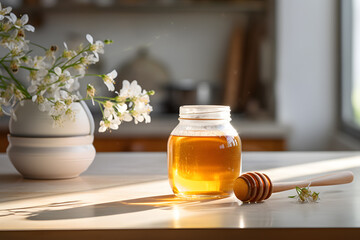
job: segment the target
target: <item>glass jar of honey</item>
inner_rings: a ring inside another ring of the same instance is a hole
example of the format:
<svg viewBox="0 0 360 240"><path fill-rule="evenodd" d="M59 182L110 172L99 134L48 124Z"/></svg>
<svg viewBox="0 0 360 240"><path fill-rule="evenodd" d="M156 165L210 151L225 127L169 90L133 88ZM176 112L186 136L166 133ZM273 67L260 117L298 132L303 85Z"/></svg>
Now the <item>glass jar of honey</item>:
<svg viewBox="0 0 360 240"><path fill-rule="evenodd" d="M168 162L168 173L170 184L176 196L188 198L221 198L230 196L233 190L233 183L240 173L241 167L241 141L236 131L230 123L230 107L226 106L206 105L190 105L180 107L180 114L179 123L170 135L167 148Z"/></svg>

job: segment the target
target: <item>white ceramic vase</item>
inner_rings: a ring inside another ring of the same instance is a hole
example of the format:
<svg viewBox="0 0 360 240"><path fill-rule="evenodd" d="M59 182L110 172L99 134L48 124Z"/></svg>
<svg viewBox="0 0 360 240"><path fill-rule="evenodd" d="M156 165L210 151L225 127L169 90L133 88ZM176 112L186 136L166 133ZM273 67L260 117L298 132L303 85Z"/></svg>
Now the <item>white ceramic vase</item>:
<svg viewBox="0 0 360 240"><path fill-rule="evenodd" d="M9 131L12 136L25 137L67 137L78 136L93 135L94 127L94 120L87 106L84 102L76 102L72 103L72 108L75 113L75 121L68 120L64 122L62 127L53 127L53 120L47 112L41 112L38 108L37 104L27 99L22 105L18 104L15 108L15 113L17 120L11 118L9 124Z"/></svg>
<svg viewBox="0 0 360 240"><path fill-rule="evenodd" d="M95 158L95 149L92 144L93 140L93 136L89 135L85 136L73 137L37 138L14 137L10 135L8 136L9 146L7 150L7 154L15 168L26 178L37 179L56 179L73 178L78 176L88 168Z"/></svg>
<svg viewBox="0 0 360 240"><path fill-rule="evenodd" d="M65 121L62 127L54 127L52 118L48 113L39 111L37 105L30 101L25 101L23 105L18 105L15 109L17 120L11 118L9 124L10 135L8 136L9 144L7 151L8 156L14 166L25 178L38 179L60 179L77 177L88 168L95 158L96 151L93 145L94 121L92 116L88 108L84 102L74 103L72 107L75 113L75 121Z"/></svg>

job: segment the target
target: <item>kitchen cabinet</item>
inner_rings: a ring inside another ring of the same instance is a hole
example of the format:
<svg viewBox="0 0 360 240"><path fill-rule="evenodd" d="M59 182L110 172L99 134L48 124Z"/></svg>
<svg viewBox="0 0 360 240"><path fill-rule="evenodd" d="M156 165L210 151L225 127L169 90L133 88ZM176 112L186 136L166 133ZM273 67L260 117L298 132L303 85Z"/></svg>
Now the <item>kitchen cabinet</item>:
<svg viewBox="0 0 360 240"><path fill-rule="evenodd" d="M147 151L151 152L166 151L167 145L167 140L171 132L175 127L178 124L177 115L169 114L164 114L160 115L154 115L150 124L139 124L127 123L121 124L119 129L117 131L102 133L95 133L94 146L98 152L102 152L107 151L111 152L122 151ZM283 151L287 150L286 146L287 138L289 131L289 127L270 121L259 121L245 120L235 115L234 115L231 123L238 132L242 141L242 147L244 151Z"/></svg>
<svg viewBox="0 0 360 240"><path fill-rule="evenodd" d="M150 124L139 124L125 123L120 126L119 130L105 133L95 133L95 138L94 145L98 152L107 151L148 151L152 152L157 151L166 151L167 144L167 140L171 132L175 127L178 124L177 115L169 114L164 114L160 115L154 115ZM287 140L290 130L288 127L269 120L258 121L252 120L246 120L236 115L232 115L233 119L231 123L238 132L242 141L242 147L244 151L283 151L287 150Z"/></svg>
<svg viewBox="0 0 360 240"><path fill-rule="evenodd" d="M121 124L118 130L104 133L100 133L95 130L95 135L94 146L98 152L117 152L128 151L132 152L139 151L151 152L166 151L167 145L167 140L172 130L178 124L177 115L169 114L162 114L158 115L153 115L151 124L138 123L140 124L128 123ZM242 147L244 151L283 151L287 150L287 140L290 130L287 126L282 125L272 121L259 121L245 120L235 115L231 123L238 132L242 141ZM4 118L0 123L0 152L5 152L8 144L7 140L8 128L7 122ZM95 116L95 124L99 124L99 116Z"/></svg>
<svg viewBox="0 0 360 240"><path fill-rule="evenodd" d="M133 152L141 151L148 152L155 152L166 151L167 147L167 137L149 137L137 138L131 137L127 138L123 137L105 138L99 137L95 137L94 141L94 145L97 152L122 152L126 151ZM282 138L269 138L271 139L263 138L242 138L242 147L243 151L283 151L287 150L286 145L286 139ZM0 148L0 152L5 152L8 145L7 138L7 131L2 131L0 134L0 140L1 144Z"/></svg>
<svg viewBox="0 0 360 240"><path fill-rule="evenodd" d="M137 151L154 152L166 151L167 147L167 137L143 138L106 138L96 137L94 141L94 145L98 153L99 152L117 152L128 151L133 152ZM258 138L242 138L242 147L243 151L286 151L286 140L281 138L262 139Z"/></svg>

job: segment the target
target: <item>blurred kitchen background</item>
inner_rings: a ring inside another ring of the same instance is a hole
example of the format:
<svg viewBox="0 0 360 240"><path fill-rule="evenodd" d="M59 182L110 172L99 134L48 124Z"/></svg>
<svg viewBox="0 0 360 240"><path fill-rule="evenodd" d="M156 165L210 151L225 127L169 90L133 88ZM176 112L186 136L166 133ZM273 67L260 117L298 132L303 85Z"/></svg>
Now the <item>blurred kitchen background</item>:
<svg viewBox="0 0 360 240"><path fill-rule="evenodd" d="M356 27L354 9L357 1L315 0L104 0L9 0L0 2L6 6L11 5L18 14L29 13L30 24L35 25L36 31L26 36L33 41L45 45L56 44L62 48L64 41L71 47L85 41L85 36L88 32L96 39L112 39L115 43L105 47L105 54L100 56L102 60L89 71L107 73L114 69L118 71L118 90L123 79L136 80L147 90L155 90L156 94L150 99L154 110L151 124L123 123L119 130L104 134L96 133L95 146L98 151L166 151L166 141L172 129L176 126L179 106L189 104L222 104L231 106L233 123L243 141L243 149L249 151L351 150L360 148L359 135L360 129L354 105L354 98L359 101L359 92L354 96L352 88L356 85L352 67L356 62L352 54ZM6 149L6 120L1 120L1 151ZM97 79L87 78L90 82L107 94L106 86ZM97 124L100 117L98 109L90 106Z"/></svg>

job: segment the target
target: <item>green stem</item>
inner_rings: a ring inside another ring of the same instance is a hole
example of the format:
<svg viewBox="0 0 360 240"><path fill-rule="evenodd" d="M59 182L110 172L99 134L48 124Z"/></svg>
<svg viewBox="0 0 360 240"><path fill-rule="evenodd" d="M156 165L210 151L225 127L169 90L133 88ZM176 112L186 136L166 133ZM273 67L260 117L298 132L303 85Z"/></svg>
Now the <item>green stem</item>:
<svg viewBox="0 0 360 240"><path fill-rule="evenodd" d="M94 96L93 98L89 98L89 97L78 100L76 101L84 101L94 99L94 101L100 102L99 101L103 102L100 100L113 100L115 103L115 98L107 97L100 96L98 97Z"/></svg>
<svg viewBox="0 0 360 240"><path fill-rule="evenodd" d="M94 100L95 101L99 104L99 107L103 116L104 116L104 112L100 101Z"/></svg>
<svg viewBox="0 0 360 240"><path fill-rule="evenodd" d="M85 76L96 76L101 78L102 76L98 74L85 74Z"/></svg>
<svg viewBox="0 0 360 240"><path fill-rule="evenodd" d="M2 63L10 54L10 52L4 56L0 61Z"/></svg>
<svg viewBox="0 0 360 240"><path fill-rule="evenodd" d="M89 50L89 46L91 45L87 45L87 46L73 57L69 59L69 60L65 62L62 68L65 69L66 69L66 65L71 62L71 61L77 57L81 54Z"/></svg>
<svg viewBox="0 0 360 240"><path fill-rule="evenodd" d="M9 37L10 35L11 34L0 33L0 36L3 37Z"/></svg>
<svg viewBox="0 0 360 240"><path fill-rule="evenodd" d="M0 75L0 78L4 83L3 79L11 81L11 78L5 77L7 76Z"/></svg>
<svg viewBox="0 0 360 240"><path fill-rule="evenodd" d="M78 60L73 63L69 65L65 66L63 66L63 70L67 69L74 66L79 64L80 62L80 60Z"/></svg>
<svg viewBox="0 0 360 240"><path fill-rule="evenodd" d="M63 62L56 63L57 61L57 59L51 69L49 69L49 72L53 70L55 68L62 64ZM61 58L60 57L60 59L61 59Z"/></svg>
<svg viewBox="0 0 360 240"><path fill-rule="evenodd" d="M8 68L7 66L0 62L0 63L9 75L11 78L16 84L20 91L22 91L24 95L28 98L31 98L31 96L24 87L14 76Z"/></svg>
<svg viewBox="0 0 360 240"><path fill-rule="evenodd" d="M55 60L53 67L50 69L53 69L57 66L61 64L63 62L58 63L59 60L63 58L60 56Z"/></svg>
<svg viewBox="0 0 360 240"><path fill-rule="evenodd" d="M19 67L30 71L38 71L39 69L27 67L25 66L21 66Z"/></svg>
<svg viewBox="0 0 360 240"><path fill-rule="evenodd" d="M30 44L38 47L44 50L45 51L49 50L48 49L38 44L31 42L30 43Z"/></svg>

